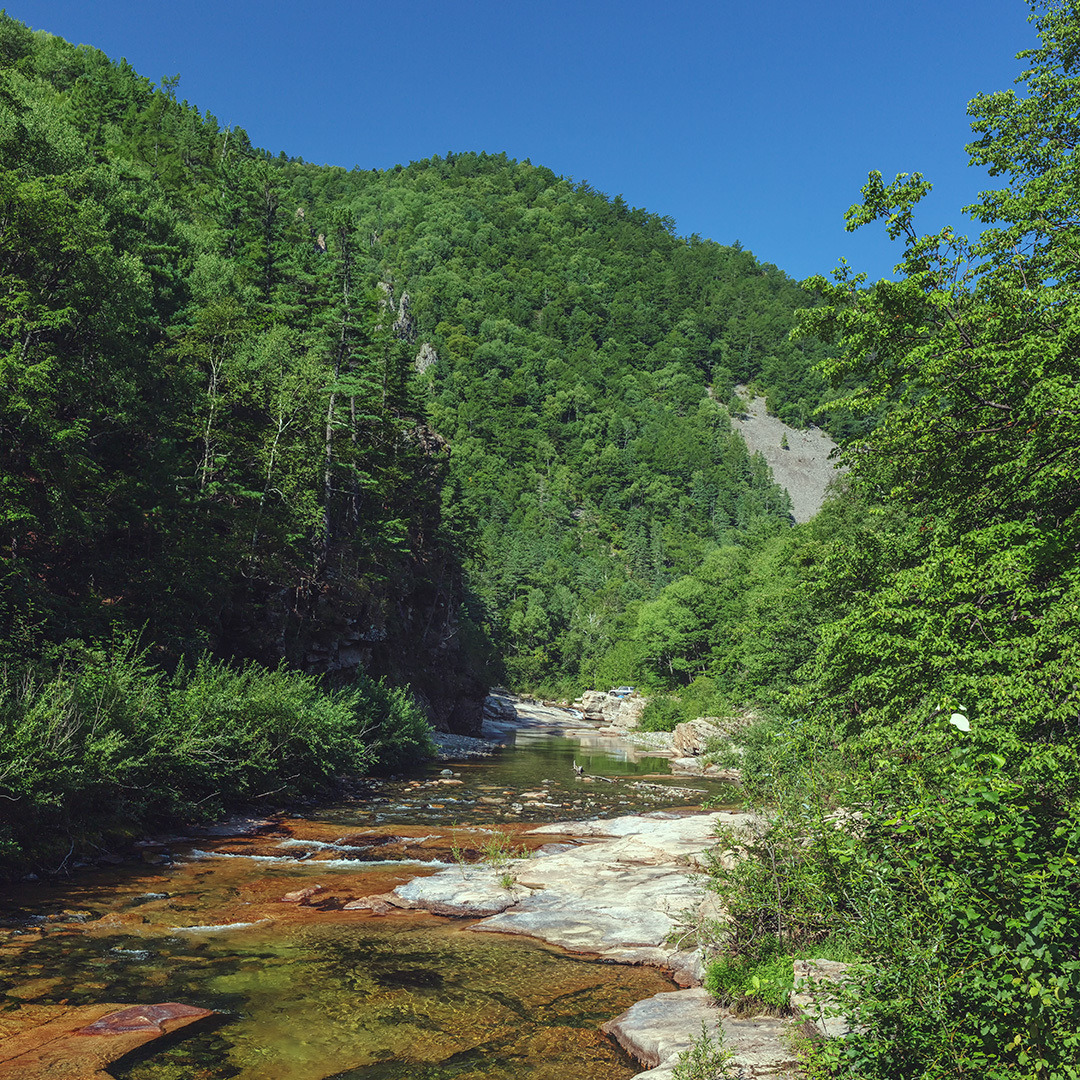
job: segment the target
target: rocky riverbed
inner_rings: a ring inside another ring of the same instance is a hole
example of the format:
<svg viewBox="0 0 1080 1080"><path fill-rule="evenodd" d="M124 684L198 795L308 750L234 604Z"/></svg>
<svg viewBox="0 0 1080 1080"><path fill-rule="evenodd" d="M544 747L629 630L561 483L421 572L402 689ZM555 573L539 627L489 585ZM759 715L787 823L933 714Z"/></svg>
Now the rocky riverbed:
<svg viewBox="0 0 1080 1080"><path fill-rule="evenodd" d="M111 1075L126 1080L237 1076L249 1080L389 1077L379 1062L401 1061L431 1080L456 1076L467 1061L474 1074L496 1080L565 1075L596 1080L630 1077L635 1071L610 1038L659 1079L706 1022L722 1024L748 1076L776 1075L788 1062L770 1020L751 1026L721 1015L698 987L703 958L677 941L702 901L694 870L718 820L740 828L747 820L734 806L702 814L700 802L730 789L712 780L674 781L663 759L566 711L521 702L510 715L505 698L490 718L480 745L443 746L449 760L421 775L367 781L346 805L314 809L306 819L277 814L146 842L140 862L17 887L0 904L0 1078ZM131 1048L172 1032L164 1050Z"/></svg>

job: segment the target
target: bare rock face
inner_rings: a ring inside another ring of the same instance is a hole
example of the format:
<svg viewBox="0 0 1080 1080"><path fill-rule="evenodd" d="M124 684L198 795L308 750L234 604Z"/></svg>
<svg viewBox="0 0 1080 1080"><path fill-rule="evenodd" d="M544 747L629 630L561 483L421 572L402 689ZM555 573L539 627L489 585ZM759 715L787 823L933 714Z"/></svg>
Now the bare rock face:
<svg viewBox="0 0 1080 1080"><path fill-rule="evenodd" d="M418 374L422 374L427 370L438 362L438 356L436 351L430 343L424 342L421 346L414 360L414 367Z"/></svg>
<svg viewBox="0 0 1080 1080"><path fill-rule="evenodd" d="M714 722L714 718L700 718L675 725L673 736L673 749L677 757L690 757L705 754L708 740L723 738L724 730Z"/></svg>
<svg viewBox="0 0 1080 1080"><path fill-rule="evenodd" d="M829 484L840 474L830 457L837 445L820 429L812 426L805 431L789 427L777 418L768 415L764 399L750 397L747 387L737 387L738 392L749 399L744 413L732 416L732 425L743 437L751 453L760 453L768 464L777 483L787 491L792 500L792 515L797 524L809 520L821 507Z"/></svg>
<svg viewBox="0 0 1080 1080"><path fill-rule="evenodd" d="M517 719L517 711L511 699L504 693L493 691L486 697L483 708L483 717L485 721L489 721L505 723L515 723Z"/></svg>
<svg viewBox="0 0 1080 1080"><path fill-rule="evenodd" d="M588 719L601 720L607 725L628 730L637 727L648 699L635 693L625 697L619 697L600 691L586 691L574 704Z"/></svg>
<svg viewBox="0 0 1080 1080"><path fill-rule="evenodd" d="M410 313L411 299L407 292L403 292L398 307L398 314L392 328L395 336L406 341L412 341L415 336L415 323Z"/></svg>

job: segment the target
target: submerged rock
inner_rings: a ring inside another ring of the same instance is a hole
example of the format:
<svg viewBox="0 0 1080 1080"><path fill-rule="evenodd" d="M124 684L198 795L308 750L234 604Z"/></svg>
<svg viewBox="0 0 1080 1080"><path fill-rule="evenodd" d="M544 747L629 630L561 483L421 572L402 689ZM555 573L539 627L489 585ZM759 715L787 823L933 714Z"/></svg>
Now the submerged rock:
<svg viewBox="0 0 1080 1080"><path fill-rule="evenodd" d="M287 893L280 898L280 902L287 903L306 904L316 895L326 890L322 884L316 884L305 888Z"/></svg>
<svg viewBox="0 0 1080 1080"><path fill-rule="evenodd" d="M10 1032L0 1020L0 1080L34 1080L37 1076L54 1080L112 1080L106 1067L147 1042L214 1015L213 1011L175 1002L130 1006L105 1003L91 1006L54 1006L22 1005L18 1015L19 1029Z"/></svg>

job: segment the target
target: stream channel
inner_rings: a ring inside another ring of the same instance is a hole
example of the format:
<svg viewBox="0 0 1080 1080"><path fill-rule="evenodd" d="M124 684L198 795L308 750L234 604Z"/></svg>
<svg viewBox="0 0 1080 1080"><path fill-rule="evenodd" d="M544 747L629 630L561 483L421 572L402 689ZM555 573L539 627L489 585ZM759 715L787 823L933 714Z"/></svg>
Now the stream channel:
<svg viewBox="0 0 1080 1080"><path fill-rule="evenodd" d="M640 757L617 740L567 735L570 713L520 707L518 727L497 733L507 745L492 758L431 765L413 776L369 781L366 791L347 803L320 807L304 816L274 814L243 831L234 826L167 838L145 848L147 863L81 869L70 878L9 888L0 903L0 1039L25 1025L39 1007L176 1002L216 1010L210 1021L152 1042L107 1068L117 1080L561 1080L621 1080L643 1069L598 1028L642 998L677 987L662 969L599 962L522 936L468 932L476 920L403 910L380 916L344 905L462 861L476 862L493 843L538 848L560 837L527 834L534 825L656 811L687 813L731 790L721 783L672 777L664 758ZM299 903L283 902L282 897L317 884L321 891ZM586 779L575 776L574 761L585 766Z"/></svg>

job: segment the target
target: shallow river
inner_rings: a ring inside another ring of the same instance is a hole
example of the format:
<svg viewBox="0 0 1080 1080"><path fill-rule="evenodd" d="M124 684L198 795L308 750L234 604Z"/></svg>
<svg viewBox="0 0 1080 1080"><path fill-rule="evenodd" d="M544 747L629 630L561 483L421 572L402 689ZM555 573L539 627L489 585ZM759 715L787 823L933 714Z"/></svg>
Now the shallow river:
<svg viewBox="0 0 1080 1080"><path fill-rule="evenodd" d="M173 837L166 843L171 865L134 864L81 871L67 881L19 886L0 902L0 1039L41 1006L178 1001L218 1011L209 1023L158 1041L110 1068L117 1080L505 1080L619 1080L641 1069L597 1028L638 1000L675 986L660 970L600 963L517 936L470 933L471 921L405 911L382 917L343 906L457 861L475 861L491 844L536 847L554 837L528 837L531 824L694 807L724 787L692 780L674 781L699 791L663 790L671 781L664 759L629 760L601 740L568 739L538 713L499 756L475 762L430 767L416 776L372 782L363 797L301 817L275 815L250 834ZM282 902L282 896L317 884L321 890L304 903ZM574 759L586 768L586 779L574 776Z"/></svg>

